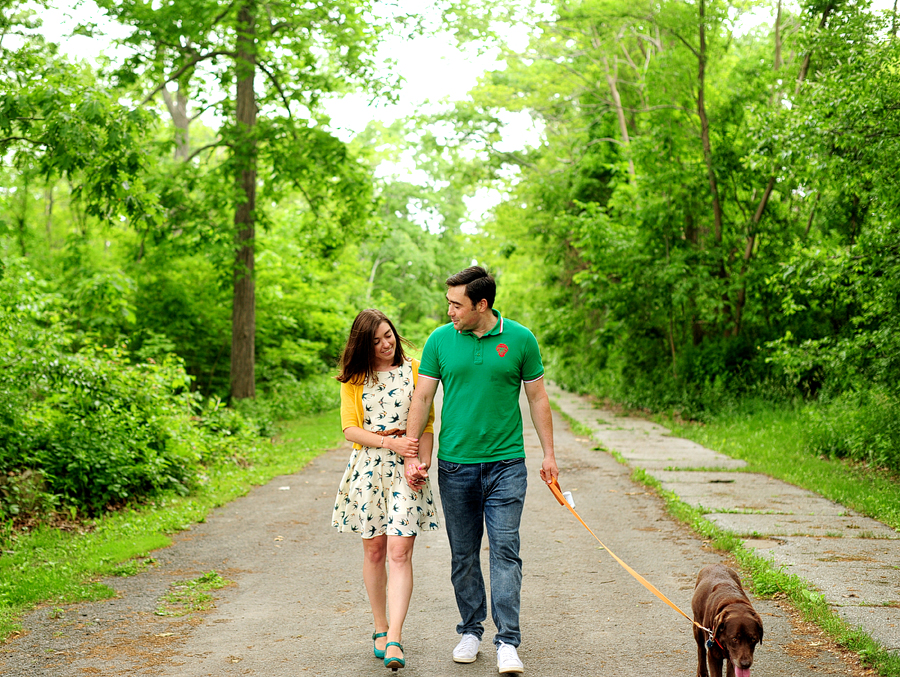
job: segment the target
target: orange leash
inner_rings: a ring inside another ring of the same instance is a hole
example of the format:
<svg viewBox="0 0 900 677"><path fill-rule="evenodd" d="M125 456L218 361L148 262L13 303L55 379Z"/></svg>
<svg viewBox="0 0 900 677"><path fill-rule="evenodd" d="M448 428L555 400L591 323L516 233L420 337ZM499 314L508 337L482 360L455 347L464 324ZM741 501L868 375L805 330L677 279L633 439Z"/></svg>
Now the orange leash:
<svg viewBox="0 0 900 677"><path fill-rule="evenodd" d="M640 583L651 592L670 607L688 620L694 625L708 633L709 637L713 637L711 631L693 620L646 579L636 572L607 547L596 535L566 500L562 493L557 479L553 479L548 485L551 491L561 505L565 506L591 534L611 557L617 562Z"/></svg>

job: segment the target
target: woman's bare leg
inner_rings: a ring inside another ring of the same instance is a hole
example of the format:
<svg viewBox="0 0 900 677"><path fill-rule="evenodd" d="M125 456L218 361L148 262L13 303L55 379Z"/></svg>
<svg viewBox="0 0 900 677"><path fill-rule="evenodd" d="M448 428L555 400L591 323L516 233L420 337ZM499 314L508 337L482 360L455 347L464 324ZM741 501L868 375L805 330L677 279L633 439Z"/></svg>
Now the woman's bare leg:
<svg viewBox="0 0 900 677"><path fill-rule="evenodd" d="M391 622L387 638L389 642L402 642L402 628L408 611L413 585L413 579L412 556L415 537L387 536L387 557L389 564L388 592L387 596ZM392 646L386 652L386 658L403 656L398 647Z"/></svg>
<svg viewBox="0 0 900 677"><path fill-rule="evenodd" d="M388 632L388 622L386 614L386 604L387 572L385 567L388 539L386 535L381 535L370 539L362 539L364 553L363 576L374 619L375 633ZM379 650L383 650L388 639L384 637L375 639L375 645Z"/></svg>

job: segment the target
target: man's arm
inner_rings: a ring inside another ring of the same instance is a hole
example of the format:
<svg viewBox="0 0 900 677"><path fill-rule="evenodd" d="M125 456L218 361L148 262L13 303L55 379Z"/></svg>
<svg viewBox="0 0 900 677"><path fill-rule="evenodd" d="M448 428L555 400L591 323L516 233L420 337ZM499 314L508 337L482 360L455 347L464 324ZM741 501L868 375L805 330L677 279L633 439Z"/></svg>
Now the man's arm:
<svg viewBox="0 0 900 677"><path fill-rule="evenodd" d="M405 457L404 460L405 475L408 483L411 488L417 491L421 489L424 485L425 481L428 477L428 468L430 467L433 447L433 433L423 433L416 444L418 444L419 452L419 456Z"/></svg>
<svg viewBox="0 0 900 677"><path fill-rule="evenodd" d="M408 484L415 490L421 489L428 474L428 469L431 464L433 433L422 434L427 424L432 403L436 392L438 381L420 374L413 395L407 420L407 437L416 439L417 454L405 454L405 472Z"/></svg>
<svg viewBox="0 0 900 677"><path fill-rule="evenodd" d="M552 413L549 398L545 390L544 379L541 378L535 381L525 383L525 390L529 403L531 417L539 438L543 453L543 461L540 473L542 480L548 483L557 478L559 473L554 450L552 423Z"/></svg>
<svg viewBox="0 0 900 677"><path fill-rule="evenodd" d="M430 410L437 388L438 380L424 376L420 374L413 395L408 415L406 436L418 440L421 436L427 424Z"/></svg>

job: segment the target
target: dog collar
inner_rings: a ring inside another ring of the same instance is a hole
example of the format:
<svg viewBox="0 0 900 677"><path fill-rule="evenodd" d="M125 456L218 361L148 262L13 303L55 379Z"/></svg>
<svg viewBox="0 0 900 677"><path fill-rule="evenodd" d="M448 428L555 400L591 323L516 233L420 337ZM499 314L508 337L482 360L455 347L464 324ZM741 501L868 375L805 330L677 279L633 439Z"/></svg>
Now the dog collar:
<svg viewBox="0 0 900 677"><path fill-rule="evenodd" d="M713 635L711 631L708 631L709 636L706 642L706 646L707 650L712 648L714 642L719 648L725 653L725 649Z"/></svg>

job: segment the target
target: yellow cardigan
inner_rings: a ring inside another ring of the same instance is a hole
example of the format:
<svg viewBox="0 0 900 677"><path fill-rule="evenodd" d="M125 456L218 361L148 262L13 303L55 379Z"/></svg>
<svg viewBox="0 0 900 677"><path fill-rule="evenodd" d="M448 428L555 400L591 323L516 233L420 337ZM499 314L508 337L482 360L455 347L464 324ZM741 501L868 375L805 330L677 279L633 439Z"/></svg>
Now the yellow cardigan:
<svg viewBox="0 0 900 677"><path fill-rule="evenodd" d="M341 414L342 430L352 427L364 428L364 413L362 401L362 395L365 383L341 383ZM426 427L422 433L433 433L434 409L432 404ZM414 385L417 384L419 363L417 359L411 359L412 364ZM354 442L353 446L356 450L363 448L360 444Z"/></svg>

